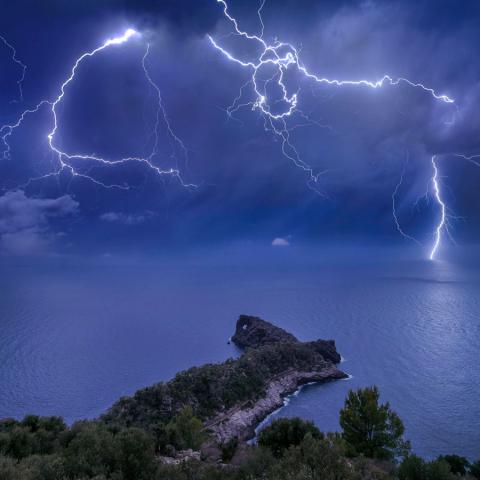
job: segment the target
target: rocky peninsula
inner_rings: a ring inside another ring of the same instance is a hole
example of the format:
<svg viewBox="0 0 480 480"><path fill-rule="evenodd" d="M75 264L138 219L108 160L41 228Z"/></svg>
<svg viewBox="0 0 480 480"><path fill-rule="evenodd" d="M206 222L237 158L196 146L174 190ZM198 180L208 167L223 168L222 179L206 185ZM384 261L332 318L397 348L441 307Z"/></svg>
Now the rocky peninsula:
<svg viewBox="0 0 480 480"><path fill-rule="evenodd" d="M222 363L194 367L179 373L171 381L159 383L138 391L131 397L124 397L114 404L102 417L103 421L129 427L134 426L149 430L160 424L165 423L187 405L203 423L210 439L220 444L224 444L233 439L245 441L253 437L256 426L271 413L283 405L284 398L306 383L321 382L346 378L346 374L336 367L341 358L337 351L333 340L320 340L301 342L292 334L257 317L241 315L236 324L236 329L231 341L244 350L238 358L228 360Z"/></svg>

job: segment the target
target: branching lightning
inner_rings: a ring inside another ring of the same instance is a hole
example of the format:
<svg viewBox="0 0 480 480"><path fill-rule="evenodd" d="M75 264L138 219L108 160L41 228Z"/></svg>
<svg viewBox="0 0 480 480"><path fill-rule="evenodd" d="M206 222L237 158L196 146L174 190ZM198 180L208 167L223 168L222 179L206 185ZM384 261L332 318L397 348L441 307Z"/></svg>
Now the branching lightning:
<svg viewBox="0 0 480 480"><path fill-rule="evenodd" d="M435 241L429 256L430 260L434 259L441 242L443 228L446 227L446 206L443 200L440 188L438 168L436 162L436 157L432 155L431 161L434 173L432 179L434 191L435 198L437 202L440 207L440 219L435 231Z"/></svg>
<svg viewBox="0 0 480 480"><path fill-rule="evenodd" d="M260 36L241 29L236 18L231 14L226 0L216 0L222 6L224 16L233 28L232 34L242 38L256 45L261 51L255 59L243 59L233 54L212 37L208 36L211 45L216 49L228 60L251 72L248 81L242 85L238 95L226 112L230 116L245 106L260 111L264 118L265 128L280 138L282 154L308 174L310 186L317 183L321 174L326 172L315 173L311 166L302 159L291 139L290 132L299 125L291 125L290 120L295 117L300 116L310 124L314 123L298 107L300 89L289 91L284 78L287 72L294 69L303 77L316 83L339 87L352 86L378 89L387 86L398 86L402 84L421 90L436 100L448 104L455 104L454 99L423 84L403 77L394 78L388 74L375 81L365 79L351 80L330 79L311 72L301 60L298 49L291 44L275 40L271 44L264 39L264 23L262 17L262 12L265 2L262 2L257 12L261 26ZM433 156L431 160L433 168L431 180L434 188L434 199L440 209L441 217L435 229L435 240L429 258L433 260L440 245L443 231L448 228L446 206L441 194L437 164ZM400 224L396 209L396 197L404 179L405 166L392 194L392 213L396 229L404 238L420 243L416 239L405 233ZM273 67L275 73L267 79L262 79L259 73L263 67ZM280 99L268 97L267 89L273 83L277 91L281 92ZM249 87L253 95L252 98L244 100L245 92ZM476 164L475 157L463 157Z"/></svg>
<svg viewBox="0 0 480 480"><path fill-rule="evenodd" d="M155 141L150 155L146 157L131 156L117 159L107 159L93 154L73 153L62 150L56 143L55 139L59 126L59 121L57 109L66 95L69 84L74 81L78 68L86 59L94 56L112 46L121 45L136 37L141 37L140 33L130 28L125 31L123 35L106 40L102 45L81 55L75 62L68 77L61 84L58 96L52 100L42 100L34 108L25 110L14 124L0 126L0 138L4 146L3 159L9 158L11 151L9 140L11 136L22 124L27 116L35 113L44 107L48 107L52 118L53 126L47 136L49 148L55 155L58 160L58 168L54 171L41 176L29 179L26 185L30 184L31 182L59 175L62 171L68 171L72 176L86 179L100 186L107 188L115 188L127 190L131 187L127 184L111 184L103 182L89 174L79 171L72 165L71 160L82 160L94 162L100 165L109 167L130 162L135 162L143 164L157 174L162 176L166 175L176 177L183 187L194 187L195 185L184 182L177 168L162 169L155 165L152 161L157 152L158 142L158 130L161 119L163 119L169 135L173 142L179 145L186 156L187 150L184 144L174 132L167 116L159 87L153 80L148 70L146 62L151 46L147 44L146 51L142 59L142 65L145 76L151 88L155 90L157 97L157 111L154 129Z"/></svg>
<svg viewBox="0 0 480 480"><path fill-rule="evenodd" d="M419 244L421 243L415 238L407 234L403 229L401 225L397 214L396 205L396 200L398 192L403 182L405 175L406 171L406 167L408 163L408 156L403 165L401 174L398 182L396 185L392 194L392 214L396 228L401 235L405 238Z"/></svg>
<svg viewBox="0 0 480 480"><path fill-rule="evenodd" d="M406 78L386 75L375 81L364 79L351 80L331 79L314 73L301 61L299 49L287 42L265 40L265 26L262 14L266 0L261 0L256 12L259 23L258 33L254 34L240 28L238 21L230 12L227 0L216 0L221 6L225 18L232 27L230 35L236 36L258 49L251 59L237 56L208 34L209 43L228 60L249 72L248 80L241 86L238 94L226 111L229 118L235 118L235 114L242 108L249 108L260 113L263 119L265 129L280 140L282 155L306 173L308 186L320 194L325 195L319 188L319 179L326 171L318 171L303 159L293 140L292 132L296 129L309 125L332 129L309 116L299 108L301 89L290 87L287 75L292 73L315 84L321 84L336 87L350 86L377 89L402 85L421 90L435 100L456 106L453 98L425 85ZM12 156L11 138L22 125L27 117L45 109L50 117L52 125L46 136L49 149L57 160L55 170L38 177L30 178L25 185L66 172L74 178L83 178L105 188L131 189L128 184L105 183L92 174L90 169L79 170L78 165L86 162L100 166L113 168L121 164L138 163L160 176L174 177L183 187L196 187L182 179L179 167L163 169L154 163L159 151L159 129L163 126L171 142L172 156L177 160L176 152L180 152L187 164L188 150L173 128L167 113L159 86L154 81L148 67L150 44L146 43L146 49L141 61L144 76L155 97L156 114L152 132L153 144L148 156L129 156L111 159L91 153L73 152L61 148L57 139L60 123L58 109L67 94L69 86L75 80L77 71L84 62L112 47L119 46L141 37L140 33L130 28L121 35L107 40L95 49L86 52L76 59L67 77L60 85L58 95L52 99L43 99L36 105L23 111L15 122L0 126L0 157L6 160ZM440 217L434 231L434 242L429 255L430 260L435 259L445 232L449 235L449 215L438 167L438 158L434 154L431 158L432 174L424 198L432 198L439 209ZM392 193L392 215L396 229L405 238L419 243L417 239L407 234L401 225L397 213L397 200L406 172L405 162L399 178ZM16 49L0 34L0 40L11 52L11 58L22 70L17 82L19 93L19 101L23 101L23 82L25 78L27 67L17 56ZM480 167L480 155L456 155Z"/></svg>
<svg viewBox="0 0 480 480"><path fill-rule="evenodd" d="M462 158L475 165L476 166L480 167L480 155L473 155L469 156L461 154L455 154L456 157L461 158Z"/></svg>
<svg viewBox="0 0 480 480"><path fill-rule="evenodd" d="M11 52L11 58L14 63L16 63L21 70L21 74L16 83L17 83L19 94L19 100L13 100L12 102L23 102L23 83L26 75L27 67L17 56L17 52L14 46L8 42L4 36L0 35L0 40Z"/></svg>

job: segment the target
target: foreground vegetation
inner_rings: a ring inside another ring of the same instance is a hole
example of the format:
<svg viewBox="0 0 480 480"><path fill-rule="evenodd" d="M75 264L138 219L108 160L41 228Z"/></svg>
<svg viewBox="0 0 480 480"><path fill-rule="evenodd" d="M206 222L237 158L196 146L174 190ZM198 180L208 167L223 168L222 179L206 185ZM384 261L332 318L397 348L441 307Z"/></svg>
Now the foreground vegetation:
<svg viewBox="0 0 480 480"><path fill-rule="evenodd" d="M452 480L460 477L480 479L480 462L471 465L465 458L450 454L432 461L425 461L410 453L410 445L403 439L404 428L400 419L388 404L380 404L378 390L373 387L350 392L340 413L341 433L322 434L312 423L299 419L281 419L274 422L260 433L257 446L249 446L232 441L220 446L221 459L215 462L199 455L187 455L183 461L173 460L180 450L191 449L197 450L209 441L208 432L204 432L202 421L194 416L194 410L188 406L183 408L173 417L147 429L122 425L103 420L78 422L69 427L58 417L27 416L21 421L5 420L0 423L0 480L64 480L68 479L123 480L319 480L393 479L406 480Z"/></svg>

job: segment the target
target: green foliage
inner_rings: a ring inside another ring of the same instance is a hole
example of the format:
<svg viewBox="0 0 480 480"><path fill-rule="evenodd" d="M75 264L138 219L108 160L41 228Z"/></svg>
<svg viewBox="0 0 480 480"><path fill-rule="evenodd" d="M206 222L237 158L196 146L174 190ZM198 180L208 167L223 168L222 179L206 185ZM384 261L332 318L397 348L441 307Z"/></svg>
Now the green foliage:
<svg viewBox="0 0 480 480"><path fill-rule="evenodd" d="M188 406L182 409L169 423L166 429L172 444L177 448L183 450L188 449L199 450L201 445L205 441L206 437L203 431L203 423L193 415L192 407Z"/></svg>
<svg viewBox="0 0 480 480"><path fill-rule="evenodd" d="M115 441L113 433L107 429L104 425L92 422L80 422L73 425L66 441L68 442L64 451L65 470L69 476L74 478L83 477L90 478L99 475L103 475L107 476L111 474L116 470L117 464L117 453Z"/></svg>
<svg viewBox="0 0 480 480"><path fill-rule="evenodd" d="M286 450L284 455L280 460L268 473L267 478L273 480L301 480L305 479L314 480L344 480L356 478L345 457L344 445L339 436L332 435L325 437L314 438L309 432L298 446L293 446Z"/></svg>
<svg viewBox="0 0 480 480"><path fill-rule="evenodd" d="M426 462L416 455L408 455L400 465L398 471L398 476L399 480L453 480L458 477L452 472L449 463L442 458L430 462Z"/></svg>
<svg viewBox="0 0 480 480"><path fill-rule="evenodd" d="M408 455L402 462L399 467L398 474L400 480L425 480L426 476L426 466L424 460L419 457L415 455Z"/></svg>
<svg viewBox="0 0 480 480"><path fill-rule="evenodd" d="M480 480L480 460L479 460L470 465L470 475L474 478Z"/></svg>
<svg viewBox="0 0 480 480"><path fill-rule="evenodd" d="M68 479L125 480L151 480L156 470L156 463L152 437L145 431L133 428L116 429L99 422L78 422L68 429L62 421L56 417L43 418L28 416L21 422L11 421L3 422L0 428L4 457L0 457L0 480L64 480Z"/></svg>
<svg viewBox="0 0 480 480"><path fill-rule="evenodd" d="M465 476L469 469L470 465L469 461L464 457L452 454L452 455L439 456L439 460L444 460L450 466L451 472L457 475Z"/></svg>
<svg viewBox="0 0 480 480"><path fill-rule="evenodd" d="M55 453L59 448L59 436L66 428L64 421L58 417L41 417L30 415L24 418L21 422L10 419L4 420L0 422L0 454L15 458L19 460L28 456L37 454L44 455Z"/></svg>
<svg viewBox="0 0 480 480"><path fill-rule="evenodd" d="M355 391L350 390L346 399L344 407L340 412L340 424L343 430L343 436L350 448L350 453L354 455L362 454L370 458L392 458L405 452L409 446L403 439L404 427L402 422L396 413L391 410L388 402L384 404L379 404L379 392L376 386Z"/></svg>
<svg viewBox="0 0 480 480"><path fill-rule="evenodd" d="M239 438L235 437L225 443L220 445L222 461L226 463L230 461L233 457L235 454L238 447L238 439Z"/></svg>
<svg viewBox="0 0 480 480"><path fill-rule="evenodd" d="M261 432L258 446L239 445L236 439L220 446L225 464L220 465L206 461L188 460L176 465L162 465L155 454L170 449L198 449L205 438L202 422L194 415L195 409L185 406L166 422L159 421L147 430L114 422L92 421L78 422L68 428L60 417L27 416L22 421L6 420L0 422L0 480L394 480L454 480L465 473L470 466L470 476L480 479L480 462L469 465L465 458L454 455L447 455L429 463L414 455L407 456L398 468L389 460L402 444L403 425L387 405L379 405L377 388L350 392L342 413L344 433L323 435L312 423L297 418L277 420ZM358 437L349 437L348 431L353 425L357 431L371 432L357 444ZM351 459L346 454L353 449L364 455ZM235 462L228 463L235 454Z"/></svg>
<svg viewBox="0 0 480 480"><path fill-rule="evenodd" d="M325 362L312 343L267 344L257 349L248 349L240 358L219 364L208 364L201 367L195 367L179 373L169 383L160 383L136 392L133 397L121 399L103 416L103 420L112 424L116 423L125 426L136 426L149 430L153 425L166 424L187 404L193 408L193 414L203 421L219 412L237 405L256 400L263 395L270 379L290 369L311 371L312 365L319 367Z"/></svg>
<svg viewBox="0 0 480 480"><path fill-rule="evenodd" d="M316 439L323 438L323 434L318 429L312 422L303 420L299 418L282 418L274 421L260 432L258 439L259 445L270 449L275 456L279 457L291 446L298 446L303 441L307 434Z"/></svg>
<svg viewBox="0 0 480 480"><path fill-rule="evenodd" d="M426 480L455 480L456 476L452 473L450 467L446 461L442 460L435 460L437 461L427 462L426 465Z"/></svg>
<svg viewBox="0 0 480 480"><path fill-rule="evenodd" d="M17 464L15 460L11 458L3 456L0 456L0 480L15 480L20 479L17 468Z"/></svg>
<svg viewBox="0 0 480 480"><path fill-rule="evenodd" d="M154 455L153 442L152 438L145 432L139 429L131 428L123 431L116 436L119 458L119 469L122 474L122 480L150 480L156 469L156 464Z"/></svg>

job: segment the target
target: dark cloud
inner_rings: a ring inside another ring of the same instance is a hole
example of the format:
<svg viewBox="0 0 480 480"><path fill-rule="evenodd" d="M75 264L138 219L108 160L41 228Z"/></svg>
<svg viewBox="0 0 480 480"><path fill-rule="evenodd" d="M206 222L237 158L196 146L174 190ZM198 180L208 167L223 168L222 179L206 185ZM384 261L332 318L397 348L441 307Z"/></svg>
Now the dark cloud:
<svg viewBox="0 0 480 480"><path fill-rule="evenodd" d="M68 216L75 215L78 211L78 203L68 194L55 199L29 198L23 191L19 190L5 193L0 199L0 247L3 253L22 255L39 253L48 249L54 240L56 235L49 224L53 220Z"/></svg>
<svg viewBox="0 0 480 480"><path fill-rule="evenodd" d="M379 89L319 86L293 74L290 86L300 89L300 106L317 124L291 132L301 156L318 171L324 171L319 184L323 197L309 190L305 173L282 155L279 139L265 130L260 114L248 107L238 112L237 120L229 119L224 112L248 77L248 72L213 50L204 34L209 33L219 38L230 30L216 0L114 0L74 2L22 0L9 4L0 21L0 32L10 33L28 67L25 91L28 106L44 96L53 97L77 55L131 24L146 32L144 39L152 42L149 64L152 76L159 85L172 127L189 149L189 160L174 158L170 141L162 126L159 154L153 159L160 167L178 166L187 181L198 184L198 189L185 189L174 179L155 177L140 165L127 165L114 169L79 163L83 172L93 172L102 180L133 185L129 191L108 190L68 175L29 184L28 194L52 198L73 192L80 205L83 222L76 228L86 247L100 243L103 235L110 242L118 241L112 232L125 227L129 243L198 241L227 240L250 235L269 243L280 232L300 238L324 239L337 235L363 235L395 241L398 237L391 215L391 195L404 168L406 173L396 204L404 229L428 242L438 213L434 202L416 201L430 188L431 155L440 155L445 196L453 211L469 220L455 229L467 241L475 240L480 224L476 183L480 173L469 162L453 161L452 153L474 154L480 152L479 67L474 47L480 43L480 4L474 0L402 1L267 1L264 10L265 38L287 40L300 48L305 66L322 76L343 79L380 79L386 72L393 77L406 77L455 98L455 106L435 101L427 92L404 85ZM106 54L79 68L79 80L68 92L60 113L59 142L77 151L100 152L114 159L125 152L142 155L151 142L153 98L139 66L144 47L140 44ZM0 174L6 187L22 184L31 177L47 173L55 162L47 150L44 137L51 120L43 114L28 120L24 131L11 139L15 154L10 162L0 162ZM258 31L257 0L228 2L243 27ZM5 117L14 118L20 108L8 102L16 95L14 81L0 95ZM242 55L252 54L244 40L225 38ZM146 222L149 211L155 211L156 221ZM0 66L9 59L0 56Z"/></svg>

